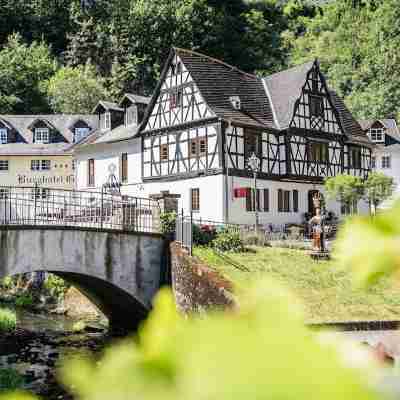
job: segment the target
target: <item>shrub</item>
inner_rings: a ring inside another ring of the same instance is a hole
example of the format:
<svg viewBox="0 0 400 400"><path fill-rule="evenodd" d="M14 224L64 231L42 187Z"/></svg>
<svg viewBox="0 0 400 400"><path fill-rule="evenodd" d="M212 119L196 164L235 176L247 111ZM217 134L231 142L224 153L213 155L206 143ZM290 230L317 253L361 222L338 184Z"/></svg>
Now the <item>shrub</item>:
<svg viewBox="0 0 400 400"><path fill-rule="evenodd" d="M84 321L78 321L74 323L72 327L72 331L76 333L84 331L86 327L86 325Z"/></svg>
<svg viewBox="0 0 400 400"><path fill-rule="evenodd" d="M30 294L25 293L18 296L15 301L15 305L18 307L25 308L30 308L33 306L34 302L33 296Z"/></svg>
<svg viewBox="0 0 400 400"><path fill-rule="evenodd" d="M260 232L258 233L253 232L249 232L243 235L242 236L242 240L244 244L245 245L265 246L265 238L264 234Z"/></svg>
<svg viewBox="0 0 400 400"><path fill-rule="evenodd" d="M176 213L174 212L163 212L165 213L161 213L160 217L161 227L161 233L167 236L171 236L175 233L176 217Z"/></svg>
<svg viewBox="0 0 400 400"><path fill-rule="evenodd" d="M12 277L11 276L7 276L1 281L1 285L4 289L9 290L13 288L14 286L14 281Z"/></svg>
<svg viewBox="0 0 400 400"><path fill-rule="evenodd" d="M217 234L214 226L206 225L193 225L193 242L195 245L206 246L210 244L216 237Z"/></svg>
<svg viewBox="0 0 400 400"><path fill-rule="evenodd" d="M0 369L0 392L15 390L19 389L23 385L24 381L23 377L16 371L10 368L5 368L7 369Z"/></svg>
<svg viewBox="0 0 400 400"><path fill-rule="evenodd" d="M0 309L0 331L1 333L8 332L15 330L17 321L16 320L16 313L8 309Z"/></svg>
<svg viewBox="0 0 400 400"><path fill-rule="evenodd" d="M227 229L218 232L216 237L212 243L213 247L218 250L224 252L232 251L233 252L239 252L244 250L244 245L239 232Z"/></svg>
<svg viewBox="0 0 400 400"><path fill-rule="evenodd" d="M49 274L46 280L44 285L46 290L49 294L49 295L57 300L62 299L69 286L66 284L64 280L53 274Z"/></svg>

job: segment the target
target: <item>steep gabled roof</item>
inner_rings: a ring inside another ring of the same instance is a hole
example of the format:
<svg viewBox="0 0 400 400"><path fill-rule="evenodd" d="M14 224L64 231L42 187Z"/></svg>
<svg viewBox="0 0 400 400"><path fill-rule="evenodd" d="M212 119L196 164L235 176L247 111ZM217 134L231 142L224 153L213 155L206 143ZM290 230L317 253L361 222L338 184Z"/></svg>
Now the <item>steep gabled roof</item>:
<svg viewBox="0 0 400 400"><path fill-rule="evenodd" d="M301 95L302 89L306 81L307 74L313 66L313 62L309 62L277 73L276 73L263 78L264 85L272 110L275 124L278 129L287 129L293 116L295 104Z"/></svg>
<svg viewBox="0 0 400 400"><path fill-rule="evenodd" d="M199 89L204 99L213 112L220 118L250 125L273 126L273 121L272 112L260 78L256 76L242 71L235 67L221 61L199 53L192 51L176 48L176 53L189 71L192 77ZM240 97L242 107L237 111L232 105L229 98L236 95Z"/></svg>
<svg viewBox="0 0 400 400"><path fill-rule="evenodd" d="M334 106L338 113L338 115L345 133L351 143L370 145L372 144L368 137L362 129L359 123L348 109L341 97L334 91L330 90L329 92L333 106Z"/></svg>
<svg viewBox="0 0 400 400"><path fill-rule="evenodd" d="M144 128L160 92L163 81L168 71L169 64L176 53L184 64L198 88L202 96L213 114L218 117L226 121L230 121L252 126L266 127L266 126L274 128L272 113L261 79L256 76L244 72L235 67L213 58L197 52L178 48L173 48L170 53L163 70L159 81L148 106L141 126ZM239 96L241 101L241 110L235 109L230 101L230 96Z"/></svg>

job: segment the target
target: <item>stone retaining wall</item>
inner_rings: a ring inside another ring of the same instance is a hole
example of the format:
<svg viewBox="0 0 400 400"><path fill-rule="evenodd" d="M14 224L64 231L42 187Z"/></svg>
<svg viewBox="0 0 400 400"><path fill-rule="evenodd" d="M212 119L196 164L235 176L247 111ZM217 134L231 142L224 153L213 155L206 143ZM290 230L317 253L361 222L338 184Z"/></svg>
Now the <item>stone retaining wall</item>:
<svg viewBox="0 0 400 400"><path fill-rule="evenodd" d="M203 263L195 257L191 257L186 249L182 247L179 243L174 242L170 244L171 260L171 264L172 286L178 308L184 313L204 311L210 309L233 308L236 304L235 300L232 294L232 283L225 278L220 274Z"/></svg>

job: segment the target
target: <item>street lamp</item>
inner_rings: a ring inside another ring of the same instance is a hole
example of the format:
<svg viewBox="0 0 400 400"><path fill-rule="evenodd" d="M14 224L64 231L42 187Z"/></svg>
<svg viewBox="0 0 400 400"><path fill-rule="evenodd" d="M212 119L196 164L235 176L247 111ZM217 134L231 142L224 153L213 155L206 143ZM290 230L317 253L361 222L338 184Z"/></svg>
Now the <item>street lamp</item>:
<svg viewBox="0 0 400 400"><path fill-rule="evenodd" d="M251 156L248 158L247 163L249 169L253 172L254 184L253 195L255 211L255 228L254 226L255 233L257 233L258 221L258 210L259 204L258 206L257 187L257 172L259 171L260 167L260 159L256 156L254 152L253 152Z"/></svg>

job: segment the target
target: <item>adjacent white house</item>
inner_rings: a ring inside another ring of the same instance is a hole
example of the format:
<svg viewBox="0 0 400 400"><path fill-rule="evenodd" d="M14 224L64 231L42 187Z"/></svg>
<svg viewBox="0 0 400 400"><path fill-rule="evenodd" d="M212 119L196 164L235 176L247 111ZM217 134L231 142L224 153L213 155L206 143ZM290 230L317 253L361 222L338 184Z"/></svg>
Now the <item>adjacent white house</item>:
<svg viewBox="0 0 400 400"><path fill-rule="evenodd" d="M375 145L373 150L371 166L372 170L381 172L393 178L396 185L396 194L400 194L400 132L395 119L382 119L380 120L363 120L359 122L364 131Z"/></svg>
<svg viewBox="0 0 400 400"><path fill-rule="evenodd" d="M180 195L179 207L186 214L193 212L195 218L222 222L253 223L257 203L260 224L274 223L301 222L305 213L314 213L312 197L318 191L323 192L323 179L343 172L365 177L370 169L372 143L337 94L328 87L317 61L309 63L263 78L246 73L221 61L189 50L173 49L168 57L157 86L151 99L127 94L119 105L101 101L95 111L99 114L100 129L74 147L77 189L100 190L109 177L110 171L114 171L122 184L121 194L144 197L164 191ZM260 159L260 167L257 177L257 202L252 194L253 175L248 166L248 159L253 153ZM326 208L340 215L341 206L332 200ZM127 117L130 108L141 108L134 118ZM360 201L359 208L367 210L367 205Z"/></svg>

